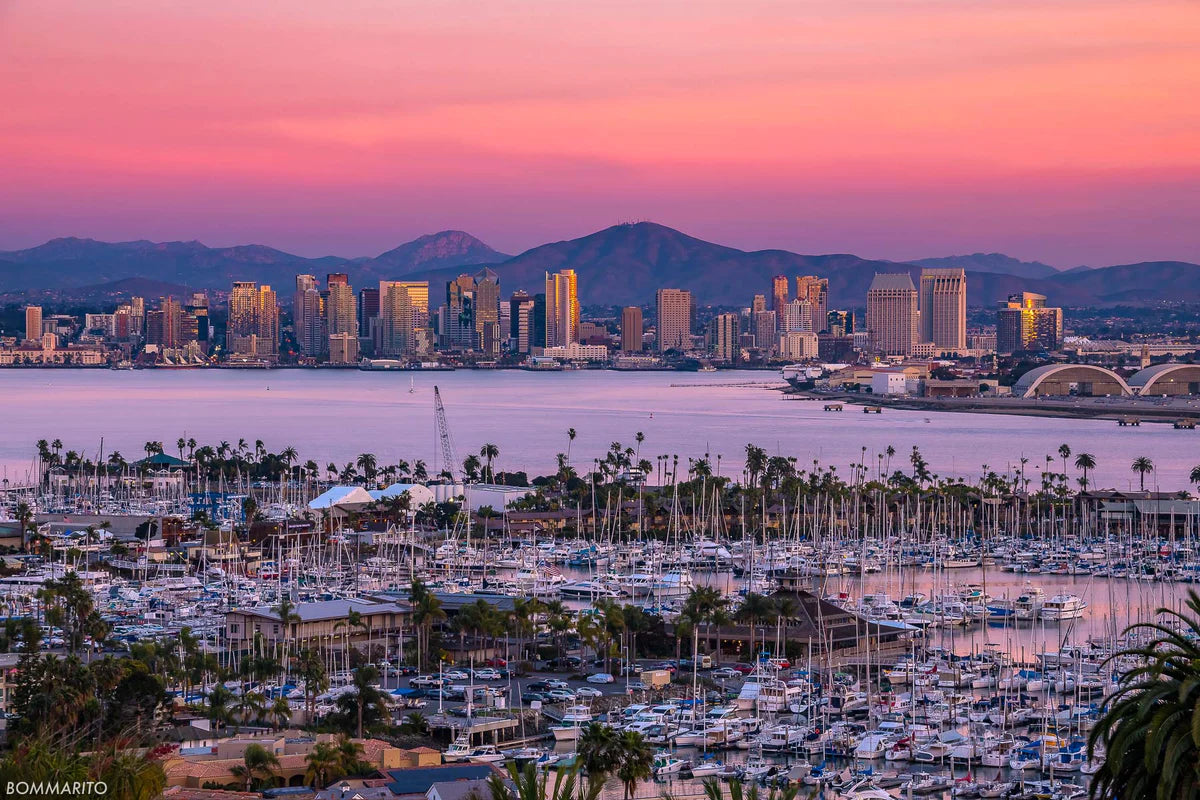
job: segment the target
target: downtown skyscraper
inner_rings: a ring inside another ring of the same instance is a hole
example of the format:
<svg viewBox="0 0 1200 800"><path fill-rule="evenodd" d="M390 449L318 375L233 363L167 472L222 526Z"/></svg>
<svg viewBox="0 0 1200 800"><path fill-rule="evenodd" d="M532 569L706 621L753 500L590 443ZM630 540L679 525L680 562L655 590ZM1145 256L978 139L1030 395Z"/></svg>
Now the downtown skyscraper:
<svg viewBox="0 0 1200 800"><path fill-rule="evenodd" d="M939 351L956 352L966 350L966 316L967 292L965 270L961 268L932 268L922 270L920 281L919 308L920 315L919 330L919 341L932 343Z"/></svg>
<svg viewBox="0 0 1200 800"><path fill-rule="evenodd" d="M545 273L545 347L564 347L578 342L579 334L580 308L578 298L577 276L573 269L565 269L553 274Z"/></svg>
<svg viewBox="0 0 1200 800"><path fill-rule="evenodd" d="M918 307L917 292L908 273L879 273L874 276L867 295L867 327L872 349L884 355L908 356L913 353L917 341L918 325Z"/></svg>

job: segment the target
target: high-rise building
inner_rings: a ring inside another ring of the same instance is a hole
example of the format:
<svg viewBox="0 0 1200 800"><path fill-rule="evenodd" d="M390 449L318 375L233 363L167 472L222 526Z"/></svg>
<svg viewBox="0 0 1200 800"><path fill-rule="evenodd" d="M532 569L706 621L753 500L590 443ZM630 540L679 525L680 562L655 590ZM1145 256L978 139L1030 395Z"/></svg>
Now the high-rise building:
<svg viewBox="0 0 1200 800"><path fill-rule="evenodd" d="M828 279L814 276L801 276L796 279L796 298L809 302L811 309L811 318L812 332L819 333L824 329L828 307Z"/></svg>
<svg viewBox="0 0 1200 800"><path fill-rule="evenodd" d="M657 347L660 352L671 350L687 350L691 344L691 319L692 297L690 291L671 288L664 288L657 291Z"/></svg>
<svg viewBox="0 0 1200 800"><path fill-rule="evenodd" d="M146 311L144 298L137 296L130 297L130 333L131 337L140 339L144 336Z"/></svg>
<svg viewBox="0 0 1200 800"><path fill-rule="evenodd" d="M781 316L777 316L779 332L815 332L814 317L814 310L812 305L808 300L798 298L785 304Z"/></svg>
<svg viewBox="0 0 1200 800"><path fill-rule="evenodd" d="M855 319L853 311L839 310L827 311L825 328L832 336L846 336L855 332Z"/></svg>
<svg viewBox="0 0 1200 800"><path fill-rule="evenodd" d="M25 310L25 338L27 341L40 342L42 334L42 324L43 312L40 306L28 305Z"/></svg>
<svg viewBox="0 0 1200 800"><path fill-rule="evenodd" d="M378 319L380 297L378 287L368 287L359 291L358 302L359 337L372 337L373 324Z"/></svg>
<svg viewBox="0 0 1200 800"><path fill-rule="evenodd" d="M961 268L928 268L922 270L920 281L919 318L919 341L933 343L938 350L958 352L966 349L966 316L967 292L965 270Z"/></svg>
<svg viewBox="0 0 1200 800"><path fill-rule="evenodd" d="M545 293L546 301L545 324L545 347L564 347L573 343L578 343L579 335L580 308L578 298L577 276L573 269L565 269L553 274L545 273Z"/></svg>
<svg viewBox="0 0 1200 800"><path fill-rule="evenodd" d="M161 298L158 309L148 312L146 316L146 342L164 348L180 348L185 341L183 319L184 315L180 304L171 297Z"/></svg>
<svg viewBox="0 0 1200 800"><path fill-rule="evenodd" d="M914 350L917 338L918 322L917 292L908 273L877 273L872 280L867 296L867 327L872 348L885 355L910 355Z"/></svg>
<svg viewBox="0 0 1200 800"><path fill-rule="evenodd" d="M643 318L642 309L636 306L624 307L622 312L621 335L621 351L628 353L641 352L643 348Z"/></svg>
<svg viewBox="0 0 1200 800"><path fill-rule="evenodd" d="M356 337L359 335L358 317L354 292L345 273L329 273L326 280L325 315L325 326L328 336L344 333L350 334Z"/></svg>
<svg viewBox="0 0 1200 800"><path fill-rule="evenodd" d="M1006 301L1000 303L997 320L996 349L998 353L1009 354L1020 351L1055 350L1061 346L1063 327L1063 313L1061 308L1047 307L1045 295L1028 292L1010 295Z"/></svg>
<svg viewBox="0 0 1200 800"><path fill-rule="evenodd" d="M755 314L759 312L768 310L767 307L767 303L765 295L759 294L755 294L753 300L751 310L751 314Z"/></svg>
<svg viewBox="0 0 1200 800"><path fill-rule="evenodd" d="M272 359L278 355L279 327L279 315L276 294L269 285L258 286L254 281L235 281L229 296L229 310L225 343L230 354Z"/></svg>
<svg viewBox="0 0 1200 800"><path fill-rule="evenodd" d="M508 302L510 327L509 332L510 347L515 353L527 354L531 353L534 325L534 314L535 300L522 290L513 293Z"/></svg>
<svg viewBox="0 0 1200 800"><path fill-rule="evenodd" d="M789 360L805 360L817 358L819 353L819 336L810 332L782 332L778 334L777 349L781 358Z"/></svg>
<svg viewBox="0 0 1200 800"><path fill-rule="evenodd" d="M728 362L738 360L740 353L740 316L733 313L721 313L711 319L707 327L707 343L710 354L717 360Z"/></svg>
<svg viewBox="0 0 1200 800"><path fill-rule="evenodd" d="M486 266L474 276L475 288L474 323L477 349L489 355L499 355L501 340L500 323L500 280L498 274Z"/></svg>
<svg viewBox="0 0 1200 800"><path fill-rule="evenodd" d="M293 326L297 344L301 353L307 356L317 356L323 353L327 346L322 309L322 299L317 278L309 274L300 274L296 276L296 287L293 299Z"/></svg>
<svg viewBox="0 0 1200 800"><path fill-rule="evenodd" d="M764 351L771 352L775 349L776 319L776 312L769 310L761 310L753 313L752 317L755 346Z"/></svg>
<svg viewBox="0 0 1200 800"><path fill-rule="evenodd" d="M530 348L544 348L546 344L547 320L547 311L546 294L538 293L533 296L533 307L530 319Z"/></svg>
<svg viewBox="0 0 1200 800"><path fill-rule="evenodd" d="M783 308L788 301L789 293L788 278L784 275L777 275L772 278L771 304L770 309L776 311L777 319L781 316Z"/></svg>
<svg viewBox="0 0 1200 800"><path fill-rule="evenodd" d="M375 332L376 355L397 357L422 349L421 335L425 328L424 322L428 313L421 306L428 303L428 283L408 281L380 281L379 286L380 307Z"/></svg>
<svg viewBox="0 0 1200 800"><path fill-rule="evenodd" d="M197 341L208 342L210 337L209 303L207 294L203 292L193 292L185 308L186 312L196 320Z"/></svg>

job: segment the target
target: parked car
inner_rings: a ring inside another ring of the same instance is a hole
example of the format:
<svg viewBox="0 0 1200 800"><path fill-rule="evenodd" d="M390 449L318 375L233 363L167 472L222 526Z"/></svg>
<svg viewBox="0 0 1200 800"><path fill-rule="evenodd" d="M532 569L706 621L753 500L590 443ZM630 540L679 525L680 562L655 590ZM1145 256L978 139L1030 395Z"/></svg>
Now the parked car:
<svg viewBox="0 0 1200 800"><path fill-rule="evenodd" d="M545 682L547 689L555 689L566 690L570 688L569 684L565 681L557 679L547 679Z"/></svg>
<svg viewBox="0 0 1200 800"><path fill-rule="evenodd" d="M540 692L532 691L526 691L521 694L521 700L523 703L540 702L547 702L548 699L546 695Z"/></svg>
<svg viewBox="0 0 1200 800"><path fill-rule="evenodd" d="M588 676L585 680L589 683L598 684L606 684L613 683L615 680L614 676L608 673L596 673Z"/></svg>
<svg viewBox="0 0 1200 800"><path fill-rule="evenodd" d="M443 679L435 675L425 675L415 677L409 680L409 688L424 688L426 689L441 687L445 682Z"/></svg>
<svg viewBox="0 0 1200 800"><path fill-rule="evenodd" d="M448 680L455 681L465 681L470 679L470 675L463 671L459 670L452 670L444 673L444 677Z"/></svg>
<svg viewBox="0 0 1200 800"><path fill-rule="evenodd" d="M574 701L575 697L574 693L569 690L561 689L553 689L548 692L547 695L548 700L553 703L564 702L570 702Z"/></svg>
<svg viewBox="0 0 1200 800"><path fill-rule="evenodd" d="M530 691L535 692L540 692L548 690L552 688L547 680L542 679L529 682L525 688Z"/></svg>
<svg viewBox="0 0 1200 800"><path fill-rule="evenodd" d="M640 675L644 668L640 664L632 663L623 667L620 674L629 675Z"/></svg>
<svg viewBox="0 0 1200 800"><path fill-rule="evenodd" d="M746 663L736 663L730 667L742 675L747 675L754 672L754 666Z"/></svg>
<svg viewBox="0 0 1200 800"><path fill-rule="evenodd" d="M509 665L506 659L496 657L498 658L490 658L483 662L485 667L505 667Z"/></svg>
<svg viewBox="0 0 1200 800"><path fill-rule="evenodd" d="M586 698L593 698L602 697L604 693L600 690L589 686L584 686L575 690L574 694L577 699Z"/></svg>
<svg viewBox="0 0 1200 800"><path fill-rule="evenodd" d="M644 691L650 689L646 684L639 680L640 681L633 681L628 684L628 689L631 691Z"/></svg>
<svg viewBox="0 0 1200 800"><path fill-rule="evenodd" d="M711 676L713 680L731 679L741 677L742 673L731 667L720 667L712 671Z"/></svg>
<svg viewBox="0 0 1200 800"><path fill-rule="evenodd" d="M487 681L494 680L499 680L501 677L497 670L490 668L484 668L474 670L474 678L478 680L483 680Z"/></svg>

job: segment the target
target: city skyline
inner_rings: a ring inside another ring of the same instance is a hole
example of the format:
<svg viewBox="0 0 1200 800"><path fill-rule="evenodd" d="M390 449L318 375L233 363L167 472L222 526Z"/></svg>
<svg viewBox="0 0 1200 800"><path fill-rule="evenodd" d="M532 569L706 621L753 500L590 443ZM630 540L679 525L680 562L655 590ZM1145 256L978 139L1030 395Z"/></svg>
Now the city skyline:
<svg viewBox="0 0 1200 800"><path fill-rule="evenodd" d="M595 220L655 219L733 244L906 259L960 252L1004 252L1065 267L1156 259L1200 260L1194 216L1179 211L1200 184L1194 104L1166 101L1198 94L1193 63L1200 11L1194 3L1160 0L1135 7L1096 0L1045 3L781 4L761 0L745 7L672 3L619 9L499 3L470 14L446 14L423 6L309 3L282 14L268 4L169 9L143 2L113 8L62 8L53 2L9 4L0 36L15 77L0 83L10 113L0 125L0 164L9 178L0 208L0 248L20 248L63 234L115 239L202 240L225 246L255 241L306 254L368 255L427 231L464 226L508 253L588 231Z"/></svg>

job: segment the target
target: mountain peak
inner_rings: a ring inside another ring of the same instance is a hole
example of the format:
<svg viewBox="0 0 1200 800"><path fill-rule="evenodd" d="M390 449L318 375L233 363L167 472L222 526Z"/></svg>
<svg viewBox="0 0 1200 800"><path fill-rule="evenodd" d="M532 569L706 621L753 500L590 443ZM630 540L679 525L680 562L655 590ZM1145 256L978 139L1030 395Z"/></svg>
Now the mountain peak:
<svg viewBox="0 0 1200 800"><path fill-rule="evenodd" d="M458 230L444 230L422 236L383 253L367 262L367 268L377 271L386 271L394 275L404 275L412 272L506 261L510 256L495 250L471 234Z"/></svg>

